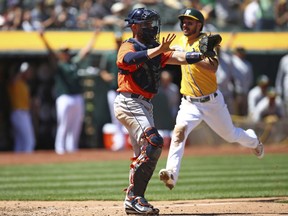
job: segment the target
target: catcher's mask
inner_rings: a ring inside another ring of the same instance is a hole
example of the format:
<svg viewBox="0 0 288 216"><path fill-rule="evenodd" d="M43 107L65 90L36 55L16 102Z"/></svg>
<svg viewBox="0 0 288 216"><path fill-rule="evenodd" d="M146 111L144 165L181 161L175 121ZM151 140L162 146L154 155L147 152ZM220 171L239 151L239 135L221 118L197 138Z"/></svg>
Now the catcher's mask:
<svg viewBox="0 0 288 216"><path fill-rule="evenodd" d="M159 38L161 22L160 17L156 11L143 8L136 8L129 13L127 18L125 20L127 23L126 27L131 27L132 24L139 24L141 28L140 27L141 31L137 33L138 36L144 43L149 45L155 42L159 43Z"/></svg>
<svg viewBox="0 0 288 216"><path fill-rule="evenodd" d="M184 10L183 10L179 16L178 17L180 21L180 27L182 31L183 22L183 18L186 17L188 17L194 19L198 21L202 24L202 26L200 30L201 31L202 31L204 23L204 18L203 14L199 11L193 8L188 8Z"/></svg>

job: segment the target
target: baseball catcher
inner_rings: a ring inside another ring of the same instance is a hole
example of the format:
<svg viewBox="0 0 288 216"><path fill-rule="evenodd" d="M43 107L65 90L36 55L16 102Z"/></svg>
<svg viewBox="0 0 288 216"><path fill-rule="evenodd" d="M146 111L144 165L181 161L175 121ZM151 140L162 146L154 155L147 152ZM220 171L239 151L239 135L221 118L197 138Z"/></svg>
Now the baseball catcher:
<svg viewBox="0 0 288 216"><path fill-rule="evenodd" d="M143 8L136 8L130 12L125 20L132 32L134 36L123 42L118 52L117 60L118 72L118 94L114 102L114 110L115 116L126 128L129 133L134 155L130 166L129 181L129 185L126 190L126 194L124 202L125 212L128 214L154 215L159 213L159 209L152 206L145 198L145 191L156 167L157 163L162 151L163 143L163 139L156 128L154 123L153 112L153 107L151 100L158 91L160 83L160 71L166 64L181 65L192 65L198 63L204 62L205 56L199 49L187 52L177 51L169 47L177 35L171 34L159 41L160 25L160 17L156 11ZM207 47L205 53L210 50L211 43L207 42Z"/></svg>

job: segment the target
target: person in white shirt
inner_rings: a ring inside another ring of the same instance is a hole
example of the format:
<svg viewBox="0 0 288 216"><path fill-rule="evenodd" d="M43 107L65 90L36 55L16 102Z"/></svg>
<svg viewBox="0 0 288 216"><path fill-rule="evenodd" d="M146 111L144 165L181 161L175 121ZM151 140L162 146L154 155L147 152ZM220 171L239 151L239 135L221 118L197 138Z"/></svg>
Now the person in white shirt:
<svg viewBox="0 0 288 216"><path fill-rule="evenodd" d="M217 77L217 82L219 90L221 91L223 95L228 108L231 114L235 114L234 94L234 80L232 71L231 56L228 52L219 48L218 49L217 51L218 55L218 59L219 63L216 75Z"/></svg>
<svg viewBox="0 0 288 216"><path fill-rule="evenodd" d="M264 98L266 95L267 89L269 85L269 79L267 75L260 75L257 79L257 85L250 90L248 94L248 115L251 116L252 116L256 106L260 100Z"/></svg>
<svg viewBox="0 0 288 216"><path fill-rule="evenodd" d="M284 117L285 117L285 112L284 108L283 103L280 97L278 96L274 87L269 87L266 95L256 106L253 114L252 119L255 122L266 121L266 119L272 116L276 119L280 119Z"/></svg>
<svg viewBox="0 0 288 216"><path fill-rule="evenodd" d="M280 60L280 61L277 74L275 83L276 89L277 92L282 99L283 100L286 112L286 115L288 115L288 54L285 54Z"/></svg>
<svg viewBox="0 0 288 216"><path fill-rule="evenodd" d="M236 47L236 48L232 56L232 69L234 80L235 90L236 96L235 100L237 111L236 109L236 114L242 116L246 116L248 113L248 106L247 101L248 93L251 87L252 87L253 77L254 79L253 72L253 68L251 62L249 62L246 58L246 51L244 47Z"/></svg>
<svg viewBox="0 0 288 216"><path fill-rule="evenodd" d="M260 9L259 3L258 0L251 0L250 3L248 3L244 10L243 15L243 20L244 24L247 29L253 30L255 29L258 18L257 14Z"/></svg>

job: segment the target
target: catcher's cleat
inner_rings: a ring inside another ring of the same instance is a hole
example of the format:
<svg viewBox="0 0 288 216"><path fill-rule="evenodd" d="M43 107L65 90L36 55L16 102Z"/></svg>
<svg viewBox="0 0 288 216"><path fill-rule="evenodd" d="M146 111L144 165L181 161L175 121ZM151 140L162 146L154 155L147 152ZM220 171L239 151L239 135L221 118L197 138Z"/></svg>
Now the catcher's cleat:
<svg viewBox="0 0 288 216"><path fill-rule="evenodd" d="M125 207L125 211L127 215L145 215L154 216L152 215L158 216L160 211L158 208L153 208L153 211L148 213L140 213L133 209L134 208Z"/></svg>
<svg viewBox="0 0 288 216"><path fill-rule="evenodd" d="M256 148L254 150L253 148L253 153L260 159L264 157L264 146L259 140L259 142Z"/></svg>
<svg viewBox="0 0 288 216"><path fill-rule="evenodd" d="M174 177L172 173L170 173L172 172L166 169L161 169L159 173L159 176L160 180L164 182L167 188L168 187L171 191L174 187Z"/></svg>
<svg viewBox="0 0 288 216"><path fill-rule="evenodd" d="M141 197L137 197L132 200L128 200L126 199L124 203L125 211L127 215L131 214L138 215L157 215L159 214L159 210L158 208L154 208L145 198Z"/></svg>

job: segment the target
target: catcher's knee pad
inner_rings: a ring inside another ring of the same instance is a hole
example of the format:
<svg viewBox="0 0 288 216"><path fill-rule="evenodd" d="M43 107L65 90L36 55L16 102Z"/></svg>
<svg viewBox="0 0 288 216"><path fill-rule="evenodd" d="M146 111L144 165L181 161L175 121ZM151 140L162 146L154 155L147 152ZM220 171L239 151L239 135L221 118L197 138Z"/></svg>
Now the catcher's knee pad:
<svg viewBox="0 0 288 216"><path fill-rule="evenodd" d="M150 144L153 146L162 148L164 142L163 139L156 128L155 127L151 127L151 128L146 129L144 133L144 137L148 142Z"/></svg>

